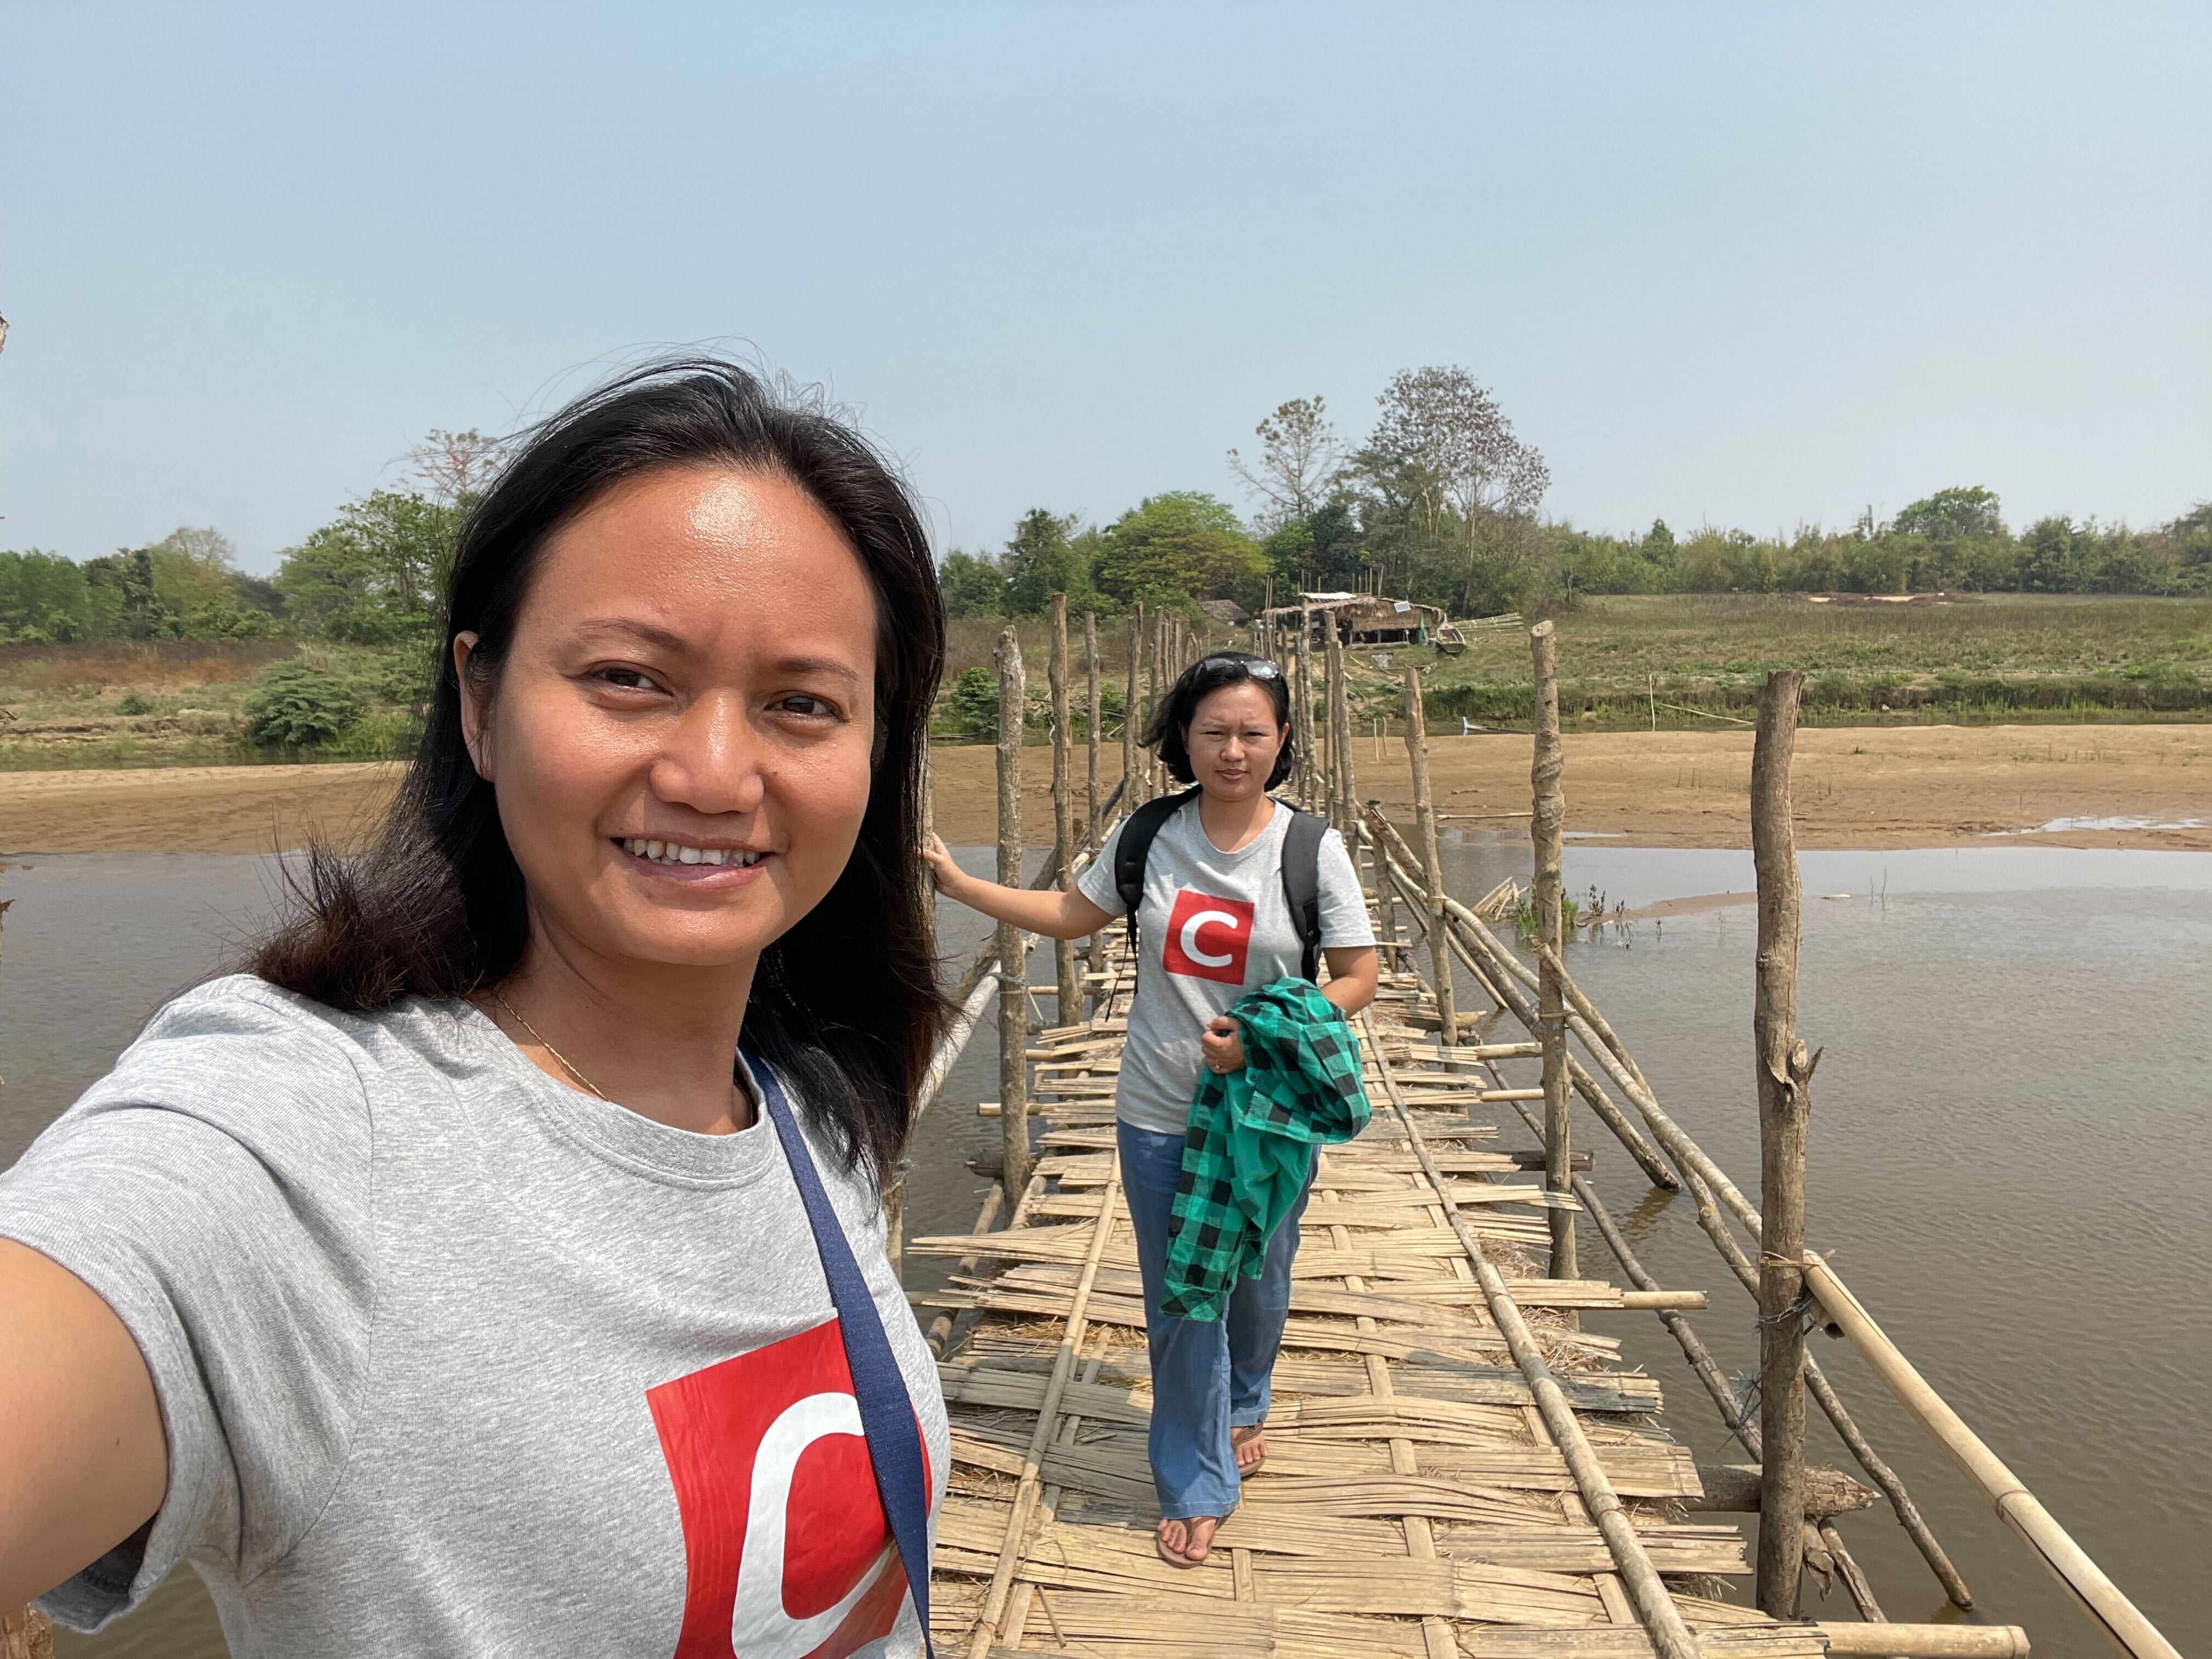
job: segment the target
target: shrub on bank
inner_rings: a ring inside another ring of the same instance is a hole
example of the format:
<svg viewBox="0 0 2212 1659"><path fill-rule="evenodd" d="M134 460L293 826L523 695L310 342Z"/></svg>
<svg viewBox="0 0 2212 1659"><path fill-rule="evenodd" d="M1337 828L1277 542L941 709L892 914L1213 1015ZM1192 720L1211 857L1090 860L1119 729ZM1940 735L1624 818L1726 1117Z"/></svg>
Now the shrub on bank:
<svg viewBox="0 0 2212 1659"><path fill-rule="evenodd" d="M257 676L255 688L241 705L250 742L264 748L302 749L331 745L358 724L366 710L362 696L347 680L302 660L276 663Z"/></svg>

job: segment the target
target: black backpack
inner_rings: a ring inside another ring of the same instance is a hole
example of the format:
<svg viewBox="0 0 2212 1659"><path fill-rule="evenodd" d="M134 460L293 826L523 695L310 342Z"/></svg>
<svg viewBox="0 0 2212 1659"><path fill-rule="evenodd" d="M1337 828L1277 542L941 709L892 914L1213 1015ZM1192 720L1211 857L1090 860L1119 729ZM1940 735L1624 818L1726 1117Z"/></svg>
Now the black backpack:
<svg viewBox="0 0 2212 1659"><path fill-rule="evenodd" d="M1276 806L1292 814L1282 845L1280 876L1289 913L1302 945L1301 974L1309 981L1317 979L1321 933L1319 906L1319 849L1328 825L1324 818L1277 799ZM1124 905L1132 954L1138 953L1138 913L1142 901L1148 852L1162 827L1176 811L1199 796L1201 789L1194 787L1176 794L1157 798L1134 811L1121 832L1115 852L1115 887Z"/></svg>

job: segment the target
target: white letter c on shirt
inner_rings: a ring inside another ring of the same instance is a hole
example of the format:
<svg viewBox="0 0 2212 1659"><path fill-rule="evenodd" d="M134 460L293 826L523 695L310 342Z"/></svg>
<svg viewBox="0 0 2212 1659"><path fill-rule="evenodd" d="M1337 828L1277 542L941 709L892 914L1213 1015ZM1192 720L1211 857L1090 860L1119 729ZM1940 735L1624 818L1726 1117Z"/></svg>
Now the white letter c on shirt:
<svg viewBox="0 0 2212 1659"><path fill-rule="evenodd" d="M1207 954L1198 949L1197 936L1200 928L1210 922L1218 922L1228 927L1233 933L1238 926L1238 918L1224 910L1208 909L1194 913L1186 920L1181 931L1179 942L1182 951L1192 961L1207 967L1218 968L1228 966L1234 959L1233 953Z"/></svg>
<svg viewBox="0 0 2212 1659"><path fill-rule="evenodd" d="M826 1392L804 1397L786 1408L764 1433L756 1454L732 1620L732 1648L744 1659L802 1659L830 1638L881 1575L894 1547L889 1541L873 1565L836 1605L802 1620L791 1619L784 1606L783 1583L790 1489L799 1458L814 1442L834 1434L864 1435L856 1399L849 1394Z"/></svg>

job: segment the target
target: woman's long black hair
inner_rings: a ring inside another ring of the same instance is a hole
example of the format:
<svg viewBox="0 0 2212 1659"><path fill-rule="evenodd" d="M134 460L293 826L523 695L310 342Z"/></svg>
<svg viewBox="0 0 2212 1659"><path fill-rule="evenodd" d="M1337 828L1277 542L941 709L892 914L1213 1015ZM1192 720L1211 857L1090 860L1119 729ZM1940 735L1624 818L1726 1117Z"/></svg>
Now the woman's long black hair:
<svg viewBox="0 0 2212 1659"><path fill-rule="evenodd" d="M852 858L827 896L762 954L744 1021L746 1041L789 1081L807 1115L849 1162L887 1179L904 1144L912 1102L943 1016L927 925L932 901L918 848L927 718L943 668L943 616L925 532L907 491L868 442L832 416L776 396L750 372L717 360L681 360L643 368L578 399L539 427L470 514L445 592L444 644L425 732L377 842L356 861L312 851L292 914L257 950L252 970L270 982L346 1012L380 1011L407 997L461 999L504 979L521 959L528 933L523 880L501 829L493 786L479 776L463 743L453 636L477 633L471 672L496 676L547 539L617 483L669 465L724 465L768 471L798 486L843 531L867 572L877 597L876 750L870 799Z"/></svg>
<svg viewBox="0 0 2212 1659"><path fill-rule="evenodd" d="M1265 787L1272 791L1289 777L1293 768L1297 735L1292 719L1291 700L1284 671L1272 660L1237 650L1219 650L1201 658L1182 673L1163 697L1140 741L1156 750L1170 776L1188 787L1195 781L1188 750L1187 732L1203 698L1214 690L1243 683L1255 684L1270 698L1278 726L1285 729L1285 738Z"/></svg>

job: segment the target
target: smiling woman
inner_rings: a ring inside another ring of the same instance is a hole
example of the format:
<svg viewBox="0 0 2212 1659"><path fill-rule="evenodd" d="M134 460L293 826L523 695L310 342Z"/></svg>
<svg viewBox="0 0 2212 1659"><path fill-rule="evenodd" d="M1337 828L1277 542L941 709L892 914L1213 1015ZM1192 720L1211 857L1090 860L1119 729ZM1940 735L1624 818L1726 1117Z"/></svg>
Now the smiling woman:
<svg viewBox="0 0 2212 1659"><path fill-rule="evenodd" d="M0 1607L31 1595L81 1629L126 1613L180 1559L207 1579L234 1653L918 1653L931 1529L948 1462L936 1376L884 1257L878 1187L903 1145L912 1092L939 1018L916 846L924 727L942 660L941 619L923 532L897 480L856 435L724 364L683 362L629 376L548 422L476 508L447 585L447 652L421 749L377 844L359 860L312 855L291 917L240 974L188 992L0 1182L0 1327L42 1334L0 1357Z"/></svg>

